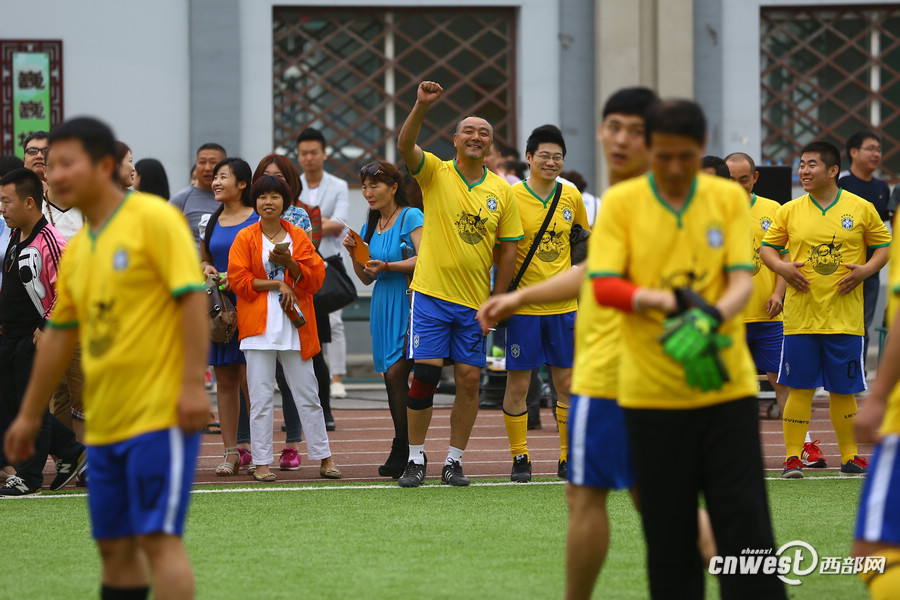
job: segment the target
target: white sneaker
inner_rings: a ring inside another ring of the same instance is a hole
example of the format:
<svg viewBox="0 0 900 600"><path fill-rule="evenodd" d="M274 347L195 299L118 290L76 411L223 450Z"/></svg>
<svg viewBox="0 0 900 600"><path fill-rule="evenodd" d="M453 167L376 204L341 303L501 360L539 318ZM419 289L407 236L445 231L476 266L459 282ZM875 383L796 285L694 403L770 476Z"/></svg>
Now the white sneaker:
<svg viewBox="0 0 900 600"><path fill-rule="evenodd" d="M341 399L347 397L347 392L345 387L342 382L332 382L330 386L330 394L332 398L336 398Z"/></svg>

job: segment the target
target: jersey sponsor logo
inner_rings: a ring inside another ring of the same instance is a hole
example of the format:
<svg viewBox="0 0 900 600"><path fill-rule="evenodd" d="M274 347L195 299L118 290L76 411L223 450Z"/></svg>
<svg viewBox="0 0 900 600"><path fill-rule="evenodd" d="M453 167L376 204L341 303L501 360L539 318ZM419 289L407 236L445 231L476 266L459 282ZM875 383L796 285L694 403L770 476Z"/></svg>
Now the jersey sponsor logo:
<svg viewBox="0 0 900 600"><path fill-rule="evenodd" d="M114 270L119 271L125 270L128 266L129 262L128 252L123 248L116 251L113 258L113 266Z"/></svg>
<svg viewBox="0 0 900 600"><path fill-rule="evenodd" d="M708 226L707 231L707 241L709 246L714 249L721 248L724 242L724 236L721 227L716 224Z"/></svg>
<svg viewBox="0 0 900 600"><path fill-rule="evenodd" d="M554 222L553 230L545 231L539 244L535 254L541 261L549 263L555 261L562 253L565 246L565 231L556 231L556 225ZM533 245L537 233L532 238Z"/></svg>
<svg viewBox="0 0 900 600"><path fill-rule="evenodd" d="M510 353L513 358L518 358L520 355L521 350L519 345L517 344L513 344L510 349Z"/></svg>
<svg viewBox="0 0 900 600"><path fill-rule="evenodd" d="M841 226L846 230L852 230L854 223L853 216L849 214L844 214L841 218Z"/></svg>
<svg viewBox="0 0 900 600"><path fill-rule="evenodd" d="M564 219L567 223L571 223L573 219L573 214L571 209L567 207L567 208L564 209L562 214Z"/></svg>
<svg viewBox="0 0 900 600"><path fill-rule="evenodd" d="M498 202L497 198L490 194L487 198L486 203L488 210L492 212L496 211L498 207Z"/></svg>
<svg viewBox="0 0 900 600"><path fill-rule="evenodd" d="M88 320L88 351L94 357L100 357L107 353L112 346L115 338L115 333L119 327L118 320L113 312L115 300L95 302L90 311L90 316Z"/></svg>
<svg viewBox="0 0 900 600"><path fill-rule="evenodd" d="M842 263L842 255L839 251L843 243L834 244L835 236L833 236L832 242L824 244L813 245L810 251L809 260L814 270L821 275L829 275L835 272Z"/></svg>
<svg viewBox="0 0 900 600"><path fill-rule="evenodd" d="M763 232L767 232L771 225L773 221L770 217L765 216L760 219L760 226Z"/></svg>
<svg viewBox="0 0 900 600"><path fill-rule="evenodd" d="M481 210L477 215L461 212L455 223L460 237L466 243L472 245L476 245L484 239L487 233L486 224L488 217L481 218Z"/></svg>

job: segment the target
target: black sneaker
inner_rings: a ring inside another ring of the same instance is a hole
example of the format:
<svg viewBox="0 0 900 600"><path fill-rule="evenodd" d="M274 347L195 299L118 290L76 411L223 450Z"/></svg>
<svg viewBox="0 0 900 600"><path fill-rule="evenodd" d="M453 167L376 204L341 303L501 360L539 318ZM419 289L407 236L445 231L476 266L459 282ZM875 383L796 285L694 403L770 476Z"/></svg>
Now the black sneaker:
<svg viewBox="0 0 900 600"><path fill-rule="evenodd" d="M409 461L404 472L400 477L398 481L400 487L419 487L424 482L426 471L426 465L422 464L418 464L412 461Z"/></svg>
<svg viewBox="0 0 900 600"><path fill-rule="evenodd" d="M86 489L88 481L88 470L85 464L85 468L78 473L76 477L75 483L76 487L81 487Z"/></svg>
<svg viewBox="0 0 900 600"><path fill-rule="evenodd" d="M48 488L52 491L56 491L62 488L74 478L80 472L86 468L87 453L84 449L79 456L73 460L67 460L61 459L57 460L56 465L57 474L53 481Z"/></svg>
<svg viewBox="0 0 900 600"><path fill-rule="evenodd" d="M868 471L868 464L866 458L856 455L854 458L841 465L840 472L846 474L866 474Z"/></svg>
<svg viewBox="0 0 900 600"><path fill-rule="evenodd" d="M515 457L510 478L511 481L524 483L532 481L532 466L527 454L520 454Z"/></svg>
<svg viewBox="0 0 900 600"><path fill-rule="evenodd" d="M470 481L463 473L461 463L458 461L452 461L448 464L445 464L442 470L441 481L442 485L461 486L466 486L470 485Z"/></svg>
<svg viewBox="0 0 900 600"><path fill-rule="evenodd" d="M9 498L17 498L34 495L41 495L41 487L32 488L27 485L19 476L12 476L7 479L5 485L0 490L0 498L8 499Z"/></svg>
<svg viewBox="0 0 900 600"><path fill-rule="evenodd" d="M567 460L560 460L558 463L558 469L557 474L558 478L565 480L567 479Z"/></svg>

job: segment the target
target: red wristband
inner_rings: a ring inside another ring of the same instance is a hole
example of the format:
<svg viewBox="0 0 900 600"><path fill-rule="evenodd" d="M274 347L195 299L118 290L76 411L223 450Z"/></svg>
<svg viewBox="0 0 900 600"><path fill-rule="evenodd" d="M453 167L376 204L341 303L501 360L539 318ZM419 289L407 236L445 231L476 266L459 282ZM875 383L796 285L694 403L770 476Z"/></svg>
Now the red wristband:
<svg viewBox="0 0 900 600"><path fill-rule="evenodd" d="M390 272L390 263L386 261L385 260L384 267L384 271L386 272Z"/></svg>
<svg viewBox="0 0 900 600"><path fill-rule="evenodd" d="M630 281L617 277L598 277L593 280L594 295L599 305L608 306L629 313L634 312L633 299L639 288Z"/></svg>

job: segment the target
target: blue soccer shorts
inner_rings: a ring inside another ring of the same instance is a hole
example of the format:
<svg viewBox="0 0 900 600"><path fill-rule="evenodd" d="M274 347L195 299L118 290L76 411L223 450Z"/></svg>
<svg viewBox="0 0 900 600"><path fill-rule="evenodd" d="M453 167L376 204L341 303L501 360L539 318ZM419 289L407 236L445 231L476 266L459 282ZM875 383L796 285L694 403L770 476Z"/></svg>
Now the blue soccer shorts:
<svg viewBox="0 0 900 600"><path fill-rule="evenodd" d="M515 315L510 318L507 330L506 345L506 369L511 370L531 370L546 364L561 368L572 368L574 360L574 333L576 310L568 313L552 315Z"/></svg>
<svg viewBox="0 0 900 600"><path fill-rule="evenodd" d="M778 373L782 351L783 333L783 321L770 321L768 322L750 322L745 324L746 334L746 341L757 369L765 373Z"/></svg>
<svg viewBox="0 0 900 600"><path fill-rule="evenodd" d="M569 454L567 470L568 481L576 485L604 489L629 489L633 487L635 477L623 410L614 399L598 398L573 394L570 400L568 429L569 441Z"/></svg>
<svg viewBox="0 0 900 600"><path fill-rule="evenodd" d="M486 365L486 339L479 324L475 319L476 310L463 305L443 300L415 291L412 294L410 317L408 352L408 359L439 359L449 358L454 361L482 368Z"/></svg>
<svg viewBox="0 0 900 600"><path fill-rule="evenodd" d="M863 360L864 344L863 336L840 334L793 334L784 336L781 364L778 374L778 382L794 389L812 389L822 386L829 392L840 394L857 394L867 389Z"/></svg>
<svg viewBox="0 0 900 600"><path fill-rule="evenodd" d="M94 537L101 540L122 538L160 533L182 536L199 449L200 434L185 435L178 426L167 429L147 433L113 444L88 446L89 486L88 502Z"/></svg>
<svg viewBox="0 0 900 600"><path fill-rule="evenodd" d="M897 509L900 504L900 457L897 452L900 448L900 435L892 434L884 437L871 456L868 472L861 492L855 539L871 542L880 542L900 547L900 513Z"/></svg>

